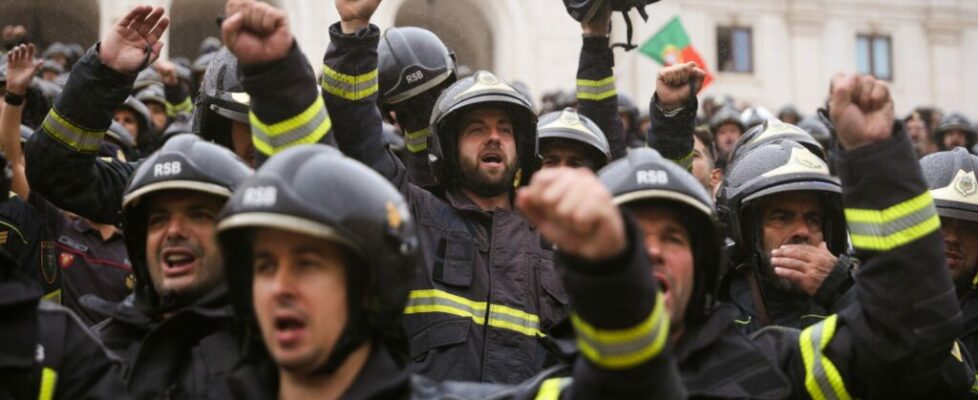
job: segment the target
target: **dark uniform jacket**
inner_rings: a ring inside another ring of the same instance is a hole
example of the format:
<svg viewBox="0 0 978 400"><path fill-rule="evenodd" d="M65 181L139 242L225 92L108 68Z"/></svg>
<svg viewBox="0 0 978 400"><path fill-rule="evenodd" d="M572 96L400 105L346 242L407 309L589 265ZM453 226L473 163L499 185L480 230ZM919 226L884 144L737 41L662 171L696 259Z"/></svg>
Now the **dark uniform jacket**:
<svg viewBox="0 0 978 400"><path fill-rule="evenodd" d="M579 112L593 121L602 131L608 140L611 153L611 159L615 160L626 155L627 148L623 125L618 112L617 92L613 68L614 64L614 55L610 46L608 37L597 37L585 36L583 39L577 74L577 87L576 92Z"/></svg>
<svg viewBox="0 0 978 400"><path fill-rule="evenodd" d="M376 84L378 29L375 25L352 35L343 35L336 23L330 28L331 44L325 55L322 87L340 149L349 156L366 164L388 178L407 198L420 229L421 248L426 261L424 272L413 285L404 321L410 339L413 370L436 380L463 380L508 383L517 383L529 378L556 361L541 342L549 328L568 315L568 299L553 265L551 248L517 211L510 209L482 210L458 191L450 188L440 196L409 183L404 165L382 144L381 121L376 105L377 88Z"/></svg>
<svg viewBox="0 0 978 400"><path fill-rule="evenodd" d="M110 122L112 110L124 101L131 88L135 75L121 74L100 63L94 47L75 66L60 98L39 129L25 146L28 179L32 189L57 206L97 222L118 224L124 190L136 164L96 158L96 152ZM176 310L173 317L161 319L161 310L140 306L141 300L132 296L117 305L95 299L83 300L87 305L112 317L97 327L98 334L108 348L123 359L128 387L136 398L154 398L165 394L173 398L230 398L223 386L210 384L222 378L236 360L237 339L229 328L231 315L224 288L218 288L193 305ZM132 260L134 269L145 268L145 260Z"/></svg>
<svg viewBox="0 0 978 400"><path fill-rule="evenodd" d="M739 329L730 329L737 311L717 310L705 326L686 334L675 351L692 397L729 398L887 398L960 398L966 396L974 378L974 371L962 359L962 354L954 341L961 328L961 317L952 283L945 266L937 215L905 134L896 130L892 138L841 154L838 165L844 188L843 195L856 256L863 262L855 277L854 303L804 330L770 326L751 335L752 343L745 342ZM712 344L692 346L688 342L711 342L703 336L716 336ZM727 326L724 336L714 334L723 327L713 326L714 322ZM775 368L759 359L755 354L763 354ZM904 229L892 235L894 226ZM731 379L726 383L720 381L725 375ZM687 351L692 347L701 347L700 351ZM894 207L904 213L893 214ZM715 391L708 385L716 381ZM891 174L898 169L904 173Z"/></svg>
<svg viewBox="0 0 978 400"><path fill-rule="evenodd" d="M633 302L634 297L656 297L656 288L648 271L625 267L649 264L637 225L630 220L626 224L629 243L623 253L604 261L590 262L567 256L560 258L564 273L563 279L576 305L573 322L580 341L587 349L572 367L556 367L543 371L516 385L466 382L442 381L411 373L408 367L394 358L390 349L383 344L374 343L368 360L342 398L349 399L495 399L503 400L542 399L680 399L686 396L675 367L668 355L668 319L663 301ZM249 357L247 362L237 367L228 380L236 399L274 399L278 390L277 370L270 360L260 357ZM622 296L606 296L606 287L616 287ZM263 354L262 350L251 354Z"/></svg>
<svg viewBox="0 0 978 400"><path fill-rule="evenodd" d="M18 196L11 196L0 204L0 247L17 260L17 266L23 275L35 281L43 291L45 300L61 303L62 295L63 273L57 264L56 233L47 222L61 217L61 212L51 207L39 196L33 196L27 201Z"/></svg>
<svg viewBox="0 0 978 400"><path fill-rule="evenodd" d="M959 340L971 356L973 361L975 361L974 356L978 354L978 291L971 289L964 294L960 300L960 306L962 311L964 322L964 328L961 335L959 336Z"/></svg>
<svg viewBox="0 0 978 400"><path fill-rule="evenodd" d="M41 290L37 284L16 270L16 260L0 250L0 350L0 399L127 399L128 395L121 380L120 363L107 355L105 350L69 310L47 301L41 301Z"/></svg>

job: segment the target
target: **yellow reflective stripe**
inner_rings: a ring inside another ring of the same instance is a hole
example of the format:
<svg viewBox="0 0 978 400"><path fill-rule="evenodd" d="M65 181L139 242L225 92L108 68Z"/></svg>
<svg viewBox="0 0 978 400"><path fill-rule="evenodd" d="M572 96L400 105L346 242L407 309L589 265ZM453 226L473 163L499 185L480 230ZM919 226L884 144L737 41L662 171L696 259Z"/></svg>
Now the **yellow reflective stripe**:
<svg viewBox="0 0 978 400"><path fill-rule="evenodd" d="M610 76L599 80L577 79L577 99L598 101L603 100L616 95L615 80L614 76Z"/></svg>
<svg viewBox="0 0 978 400"><path fill-rule="evenodd" d="M97 152L100 143L106 131L100 131L87 129L70 121L62 116L56 109L52 108L46 117L42 124L42 129L54 138L75 150L81 152Z"/></svg>
<svg viewBox="0 0 978 400"><path fill-rule="evenodd" d="M413 132L405 132L405 141L406 147L410 152L415 153L426 150L428 147L427 139L430 134L430 130L427 128Z"/></svg>
<svg viewBox="0 0 978 400"><path fill-rule="evenodd" d="M857 249L863 249L879 251L887 251L913 241L940 228L940 222L929 190L911 199L892 206L884 210L858 209L845 209L845 215L848 223L853 244Z"/></svg>
<svg viewBox="0 0 978 400"><path fill-rule="evenodd" d="M180 112L189 112L193 110L193 105L191 101L189 96L184 98L184 100L177 104L172 104L168 102L165 103L166 111L167 115L172 117L173 116Z"/></svg>
<svg viewBox="0 0 978 400"><path fill-rule="evenodd" d="M55 392L57 377L57 372L50 368L46 367L42 369L42 375L38 398L40 400L48 400L53 399Z"/></svg>
<svg viewBox="0 0 978 400"><path fill-rule="evenodd" d="M664 312L664 302L662 294L658 293L656 297L655 306L647 319L636 326L621 330L604 330L593 327L576 314L571 314L571 320L577 334L577 343L580 350L589 360L602 367L613 369L629 368L645 362L655 357L662 351L668 337L669 321Z"/></svg>
<svg viewBox="0 0 978 400"><path fill-rule="evenodd" d="M321 96L316 96L314 101L306 110L291 118L272 124L265 124L252 112L248 113L251 125L253 142L257 150L268 156L272 155L294 145L316 143L326 136L331 128L331 121L327 113Z"/></svg>
<svg viewBox="0 0 978 400"><path fill-rule="evenodd" d="M799 337L799 345L805 367L805 385L811 397L816 400L838 399L847 400L851 398L845 387L843 379L834 365L822 352L831 340L835 332L838 316L834 314L824 320L805 329Z"/></svg>
<svg viewBox="0 0 978 400"><path fill-rule="evenodd" d="M672 161L682 167L688 171L691 171L692 167L692 163L694 156L694 151L691 150L688 154L678 159L673 159Z"/></svg>
<svg viewBox="0 0 978 400"><path fill-rule="evenodd" d="M326 92L339 97L354 101L360 100L376 93L379 89L378 78L378 71L375 69L362 75L348 75L337 71L324 64L321 85Z"/></svg>
<svg viewBox="0 0 978 400"><path fill-rule="evenodd" d="M563 377L561 378L550 378L543 381L534 399L537 400L555 400L559 399L561 391L571 383L571 378L567 377Z"/></svg>
<svg viewBox="0 0 978 400"><path fill-rule="evenodd" d="M61 289L57 289L53 291L44 295L41 299L44 300L59 304L61 303L61 293L62 295Z"/></svg>
<svg viewBox="0 0 978 400"><path fill-rule="evenodd" d="M520 333L529 336L545 336L540 330L539 316L515 308L497 304L473 301L460 296L435 289L411 291L404 312L406 314L441 313L454 315L469 319L479 325L487 325L494 328L504 329Z"/></svg>
<svg viewBox="0 0 978 400"><path fill-rule="evenodd" d="M973 382L970 388L970 392L974 394L978 394L978 374L976 374L974 378Z"/></svg>

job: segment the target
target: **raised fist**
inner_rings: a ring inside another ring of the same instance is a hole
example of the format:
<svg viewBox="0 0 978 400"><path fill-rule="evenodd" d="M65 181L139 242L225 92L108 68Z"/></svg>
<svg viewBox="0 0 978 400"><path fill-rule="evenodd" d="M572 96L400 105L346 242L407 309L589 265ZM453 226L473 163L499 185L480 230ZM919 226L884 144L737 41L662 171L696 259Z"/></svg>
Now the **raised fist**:
<svg viewBox="0 0 978 400"><path fill-rule="evenodd" d="M854 74L850 75L839 73L833 77L830 88L829 114L835 128L839 142L846 149L853 149L870 143L887 139L891 136L894 120L894 107L887 84L871 76Z"/></svg>
<svg viewBox="0 0 978 400"><path fill-rule="evenodd" d="M668 111L676 109L684 105L691 98L697 94L692 91L702 86L706 73L693 62L688 62L681 64L676 64L660 69L657 76L655 92L658 98L659 104L664 110Z"/></svg>
<svg viewBox="0 0 978 400"><path fill-rule="evenodd" d="M227 47L236 57L242 65L251 65L271 62L285 58L292 48L294 39L289 27L287 16L283 11L265 3L260 3L253 0L230 0L226 3L225 12L228 17L224 21L221 28L224 43Z"/></svg>

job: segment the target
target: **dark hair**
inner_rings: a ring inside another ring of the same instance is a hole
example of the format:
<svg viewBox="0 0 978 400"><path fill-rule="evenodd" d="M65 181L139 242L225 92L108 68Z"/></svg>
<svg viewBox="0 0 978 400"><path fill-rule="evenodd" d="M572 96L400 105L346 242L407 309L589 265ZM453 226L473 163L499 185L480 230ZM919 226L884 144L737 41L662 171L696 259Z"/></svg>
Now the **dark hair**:
<svg viewBox="0 0 978 400"><path fill-rule="evenodd" d="M700 141L702 142L707 149L709 153L710 158L716 163L716 152L713 135L709 129L706 125L702 125L695 128L693 132L694 136Z"/></svg>

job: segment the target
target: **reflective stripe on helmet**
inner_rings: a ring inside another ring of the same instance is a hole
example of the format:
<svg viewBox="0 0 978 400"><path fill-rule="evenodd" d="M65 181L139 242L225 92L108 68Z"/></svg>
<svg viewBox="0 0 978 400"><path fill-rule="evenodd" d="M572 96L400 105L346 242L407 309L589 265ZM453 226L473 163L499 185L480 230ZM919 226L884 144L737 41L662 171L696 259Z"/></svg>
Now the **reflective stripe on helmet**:
<svg viewBox="0 0 978 400"><path fill-rule="evenodd" d="M909 200L896 204L883 210L859 209L846 209L845 214L850 230L852 243L855 248L863 250L887 251L911 242L928 234L940 228L940 222L929 190Z"/></svg>
<svg viewBox="0 0 978 400"><path fill-rule="evenodd" d="M46 117L42 124L42 129L53 137L76 151L93 153L97 152L100 144L105 134L105 130L93 130L87 129L68 120L58 113L57 109L52 108Z"/></svg>
<svg viewBox="0 0 978 400"><path fill-rule="evenodd" d="M546 336L540 331L539 316L503 305L472 301L463 297L435 289L428 290L413 290L409 295L408 301L404 310L405 314L439 313L450 314L470 319L478 325L488 325L489 327L509 330L529 336L538 337Z"/></svg>
<svg viewBox="0 0 978 400"><path fill-rule="evenodd" d="M252 111L249 116L255 148L267 156L273 155L289 147L300 144L318 143L331 130L331 122L321 96L316 96L314 102L305 110L294 117L272 124L264 124Z"/></svg>
<svg viewBox="0 0 978 400"><path fill-rule="evenodd" d="M837 399L852 399L845 387L843 379L834 365L822 352L834 335L838 316L832 315L824 320L805 329L799 337L799 343L805 367L805 384L808 392L814 400Z"/></svg>
<svg viewBox="0 0 978 400"><path fill-rule="evenodd" d="M567 377L563 377L559 378L550 378L543 381L534 399L537 400L556 400L560 398L560 395L563 390L571 384L573 378Z"/></svg>
<svg viewBox="0 0 978 400"><path fill-rule="evenodd" d="M645 362L659 355L663 349L669 334L669 320L666 314L662 293L657 293L655 305L649 317L636 326L620 330L606 330L595 328L581 318L576 313L571 315L571 320L576 332L578 348L585 357L594 363L602 367L612 369L630 368Z"/></svg>
<svg viewBox="0 0 978 400"><path fill-rule="evenodd" d="M430 135L430 128L425 128L421 130L413 132L406 132L405 137L405 144L408 151L415 153L427 150L428 146L427 140Z"/></svg>
<svg viewBox="0 0 978 400"><path fill-rule="evenodd" d="M41 383L39 389L38 396L38 400L49 400L54 398L57 378L58 375L56 371L45 366L42 371Z"/></svg>
<svg viewBox="0 0 978 400"><path fill-rule="evenodd" d="M375 69L364 74L358 75L348 75L337 71L324 64L321 84L324 90L333 95L352 101L357 101L365 98L378 92L379 88L378 79L378 70Z"/></svg>
<svg viewBox="0 0 978 400"><path fill-rule="evenodd" d="M614 76L610 76L599 80L577 79L577 98L581 100L585 100L600 101L617 95Z"/></svg>

